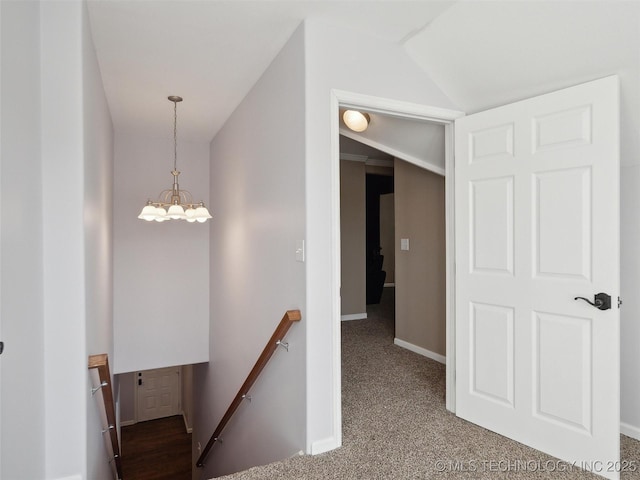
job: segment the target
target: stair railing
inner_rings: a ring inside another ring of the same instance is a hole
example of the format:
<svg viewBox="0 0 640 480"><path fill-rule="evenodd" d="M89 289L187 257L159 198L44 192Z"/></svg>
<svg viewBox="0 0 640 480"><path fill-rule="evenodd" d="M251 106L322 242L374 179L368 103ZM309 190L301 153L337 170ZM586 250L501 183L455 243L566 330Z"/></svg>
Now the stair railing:
<svg viewBox="0 0 640 480"><path fill-rule="evenodd" d="M101 390L107 424L102 432L103 435L108 433L113 456L109 461L115 463L115 468L118 480L122 480L122 465L120 455L120 446L116 426L116 417L115 413L113 391L111 385L111 377L109 367L107 354L89 355L88 366L89 370L96 369L98 374L99 385L91 389L92 396Z"/></svg>
<svg viewBox="0 0 640 480"><path fill-rule="evenodd" d="M196 467L204 467L204 461L208 455L214 444L218 441L223 430L242 402L247 396L250 389L257 379L277 348L281 345L288 350L288 344L282 341L293 323L301 320L301 315L299 310L289 310L285 314L252 369L225 413L196 462Z"/></svg>

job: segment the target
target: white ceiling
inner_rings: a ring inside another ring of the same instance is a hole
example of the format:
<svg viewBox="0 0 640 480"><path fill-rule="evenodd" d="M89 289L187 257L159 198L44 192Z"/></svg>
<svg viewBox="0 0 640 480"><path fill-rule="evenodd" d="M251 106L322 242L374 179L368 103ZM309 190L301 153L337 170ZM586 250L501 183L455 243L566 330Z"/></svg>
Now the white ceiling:
<svg viewBox="0 0 640 480"><path fill-rule="evenodd" d="M220 128L302 21L307 17L321 18L328 22L356 29L397 43L424 27L454 1L311 1L175 0L171 1L109 0L88 0L88 6L93 36L104 85L115 128L139 131L143 133L165 135L172 130L172 104L165 98L169 95L181 95L185 100L178 107L179 133L182 138L208 142Z"/></svg>
<svg viewBox="0 0 640 480"><path fill-rule="evenodd" d="M622 148L622 164L640 163L640 0L620 1L616 0L584 1L459 1L404 45L406 50L461 111L471 113L618 73L621 81Z"/></svg>
<svg viewBox="0 0 640 480"><path fill-rule="evenodd" d="M349 1L259 1L175 0L171 1L111 0L89 0L89 10L94 40L115 128L165 135L171 130L171 104L165 97L174 93L186 99L178 108L180 137L209 142L303 19L313 17L403 44L407 52L433 79L461 111L473 112L615 73L620 74L622 84L623 160L640 162L640 0L624 1L446 1L353 0Z"/></svg>
<svg viewBox="0 0 640 480"><path fill-rule="evenodd" d="M442 15L424 31L410 40L406 46L410 54L430 75L451 100L469 112L474 112L596 78L630 68L637 70L640 62L640 2L600 1L578 2L564 1L504 2L459 2Z"/></svg>

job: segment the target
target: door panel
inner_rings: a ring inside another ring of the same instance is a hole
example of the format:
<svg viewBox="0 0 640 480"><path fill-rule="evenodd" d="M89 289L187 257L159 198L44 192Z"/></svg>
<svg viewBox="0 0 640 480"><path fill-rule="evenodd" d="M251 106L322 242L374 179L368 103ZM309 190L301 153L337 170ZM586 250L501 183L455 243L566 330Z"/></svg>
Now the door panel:
<svg viewBox="0 0 640 480"><path fill-rule="evenodd" d="M459 416L569 462L614 462L619 460L619 313L616 300L619 293L619 97L617 76L599 80L455 120L455 147L456 262L456 411ZM612 295L612 309L602 311L574 298L580 296L591 298L600 291ZM617 472L596 472L611 478L618 478Z"/></svg>
<svg viewBox="0 0 640 480"><path fill-rule="evenodd" d="M482 304L472 302L471 323L472 355L471 376L473 383L471 390L474 394L485 397L513 408L514 396L514 343L513 339L514 317L514 310L510 307Z"/></svg>
<svg viewBox="0 0 640 480"><path fill-rule="evenodd" d="M513 272L513 176L494 179L487 179L470 182L471 191L471 220L472 224L471 235L471 252L473 269L474 273L489 272L511 276Z"/></svg>
<svg viewBox="0 0 640 480"><path fill-rule="evenodd" d="M591 202L592 194L591 190L592 176L590 167L579 167L570 169L534 174L535 188L533 193L534 225L534 254L536 269L536 276L554 276L558 278L591 280L591 260L592 256L591 241L592 234L591 227ZM559 237L563 241L556 241Z"/></svg>
<svg viewBox="0 0 640 480"><path fill-rule="evenodd" d="M180 414L180 367L172 367L162 369L144 371L136 373L137 389L137 417L138 421L144 421Z"/></svg>
<svg viewBox="0 0 640 480"><path fill-rule="evenodd" d="M592 330L592 319L538 312L534 312L534 371L533 380L535 405L534 409L535 415L541 418L591 434L591 419L592 415L591 394L592 390L591 379L593 374L591 362ZM558 374L558 365L562 365L562 371Z"/></svg>

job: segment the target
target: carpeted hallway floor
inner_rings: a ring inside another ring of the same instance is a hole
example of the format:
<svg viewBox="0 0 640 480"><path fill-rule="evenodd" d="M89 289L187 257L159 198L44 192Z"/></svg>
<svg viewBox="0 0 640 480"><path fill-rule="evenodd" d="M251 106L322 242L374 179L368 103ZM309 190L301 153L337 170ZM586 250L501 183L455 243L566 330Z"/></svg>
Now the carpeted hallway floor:
<svg viewBox="0 0 640 480"><path fill-rule="evenodd" d="M339 479L343 480L422 479L577 479L602 478L572 467L549 456L458 418L445 409L445 370L443 365L393 345L393 305L392 290L385 289L385 297L381 305L370 308L368 320L343 322L343 448L315 456L300 456L219 478L238 480L272 479L313 480ZM640 442L622 436L622 459L630 463L620 477L625 480L640 479Z"/></svg>

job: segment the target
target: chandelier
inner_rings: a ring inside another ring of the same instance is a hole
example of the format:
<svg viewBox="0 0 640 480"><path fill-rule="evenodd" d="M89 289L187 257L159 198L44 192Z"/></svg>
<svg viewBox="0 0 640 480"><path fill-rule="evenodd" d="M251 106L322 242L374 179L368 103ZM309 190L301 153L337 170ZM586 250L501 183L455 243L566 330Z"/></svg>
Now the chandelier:
<svg viewBox="0 0 640 480"><path fill-rule="evenodd" d="M185 190L180 190L178 182L178 177L180 173L177 169L177 103L183 100L180 96L169 96L167 99L174 103L174 164L172 173L173 177L173 183L172 188L162 191L156 201L148 200L138 217L141 220L161 222L168 220L185 220L191 223L196 222L203 223L212 217L203 202L194 202L191 193Z"/></svg>

